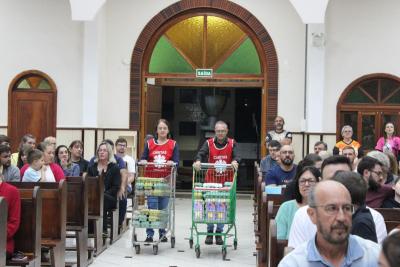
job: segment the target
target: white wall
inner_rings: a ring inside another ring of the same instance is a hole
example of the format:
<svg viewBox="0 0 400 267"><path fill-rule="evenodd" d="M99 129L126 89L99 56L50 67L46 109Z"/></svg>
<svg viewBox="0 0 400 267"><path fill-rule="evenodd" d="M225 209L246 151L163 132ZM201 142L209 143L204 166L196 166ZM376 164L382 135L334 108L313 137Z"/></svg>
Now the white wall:
<svg viewBox="0 0 400 267"><path fill-rule="evenodd" d="M57 113L57 126L76 126L81 124L80 116L81 112L81 99L82 61L82 23L71 21L69 2L65 0L37 0L33 1L19 0L1 0L0 5L0 34L1 38L0 47L0 125L7 125L8 111L8 88L12 79L18 74L25 70L36 69L44 72L50 76L56 84L58 90Z"/></svg>
<svg viewBox="0 0 400 267"><path fill-rule="evenodd" d="M326 17L326 33L327 37L326 52L326 83L324 118L324 131L329 132L335 132L336 122L336 108L337 102L342 92L351 82L364 75L374 73L389 73L395 75L400 76L400 37L399 33L400 25L400 1L396 0L386 0L382 1L368 0L341 0L329 1Z"/></svg>

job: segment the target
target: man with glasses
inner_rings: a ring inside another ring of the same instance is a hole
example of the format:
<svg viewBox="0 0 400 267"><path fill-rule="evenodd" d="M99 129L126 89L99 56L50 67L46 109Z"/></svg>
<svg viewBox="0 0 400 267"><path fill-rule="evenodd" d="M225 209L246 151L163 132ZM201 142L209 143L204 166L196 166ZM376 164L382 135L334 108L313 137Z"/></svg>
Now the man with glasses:
<svg viewBox="0 0 400 267"><path fill-rule="evenodd" d="M316 225L317 231L313 238L297 247L296 249L283 258L278 267L315 266L350 266L354 267L363 266L376 266L379 254L379 246L373 242L350 234L352 222L353 206L351 200L351 196L345 186L335 181L324 181L317 184L312 190L310 194L309 201L308 214L312 222Z"/></svg>
<svg viewBox="0 0 400 267"><path fill-rule="evenodd" d="M279 164L270 169L267 174L265 180L266 185L286 185L292 180L296 173L296 169L297 165L293 163L295 155L293 147L289 145L283 145L280 150L280 160Z"/></svg>
<svg viewBox="0 0 400 267"><path fill-rule="evenodd" d="M393 188L389 185L381 184L384 179L383 166L381 162L372 157L366 156L359 162L357 170L360 175L364 178L368 186L368 189L366 197L366 202L369 207L376 208L380 208L385 200L389 199L394 197L394 192Z"/></svg>
<svg viewBox="0 0 400 267"><path fill-rule="evenodd" d="M262 173L263 180L265 180L265 177L268 171L278 164L279 158L281 145L278 141L274 140L273 139L270 143L266 143L269 154L262 159L260 163L260 170Z"/></svg>
<svg viewBox="0 0 400 267"><path fill-rule="evenodd" d="M237 145L235 140L227 137L228 132L228 128L227 124L223 121L217 121L215 125L215 137L207 140L204 143L197 154L193 166L195 169L200 170L201 162L214 163L228 164L232 164L233 168L237 170L240 158L237 152ZM211 235L214 231L214 224L207 224L207 231L210 235L206 235L205 244L209 245L213 244L213 235ZM223 240L221 235L215 235L216 245L223 245ZM216 233L222 233L224 225L219 223L216 227Z"/></svg>

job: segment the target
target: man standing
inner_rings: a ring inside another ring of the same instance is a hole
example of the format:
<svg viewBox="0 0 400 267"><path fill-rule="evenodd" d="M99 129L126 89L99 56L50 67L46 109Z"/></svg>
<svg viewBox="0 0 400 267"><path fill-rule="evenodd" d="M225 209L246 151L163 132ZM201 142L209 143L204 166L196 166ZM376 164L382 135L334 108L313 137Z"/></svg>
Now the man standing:
<svg viewBox="0 0 400 267"><path fill-rule="evenodd" d="M127 174L127 178L123 180L126 182L125 187L129 193L132 191L131 184L132 183L134 179L135 169L135 161L132 157L127 154L126 155L127 147L127 140L123 138L118 138L115 143L116 145L116 155L123 159L126 164ZM119 205L121 206L120 211L120 216L119 221L120 225L121 225L124 219L126 213L127 205L127 199L126 195L121 198Z"/></svg>
<svg viewBox="0 0 400 267"><path fill-rule="evenodd" d="M385 200L389 199L394 197L394 192L393 188L389 185L383 184L384 176L382 167L382 163L371 157L367 156L362 158L362 159L358 165L357 171L365 180L368 186L368 189L366 199L366 203L369 207L376 208L380 208Z"/></svg>
<svg viewBox="0 0 400 267"><path fill-rule="evenodd" d="M379 246L375 243L350 234L352 223L352 215L354 210L348 190L340 183L333 181L324 181L319 183L312 189L309 200L310 204L307 211L310 218L317 228L315 237L304 243L286 256L282 260L278 266L281 267L291 266L289 267L318 266L350 266L354 267L369 266L377 266L377 261L379 254Z"/></svg>
<svg viewBox="0 0 400 267"><path fill-rule="evenodd" d="M9 182L19 182L20 180L20 173L19 169L15 166L11 165L11 150L9 146L2 144L4 145L0 145L0 169L3 168L2 172L4 179L4 181Z"/></svg>
<svg viewBox="0 0 400 267"><path fill-rule="evenodd" d="M283 145L280 150L280 160L279 164L275 166L267 173L265 181L266 185L283 185L288 184L292 180L296 173L296 167L298 166L293 163L295 155L294 152L293 147L289 145Z"/></svg>
<svg viewBox="0 0 400 267"><path fill-rule="evenodd" d="M269 155L268 155L261 160L260 165L260 170L262 173L263 180L265 180L265 177L267 173L270 169L278 164L279 157L280 155L279 150L280 152L281 145L278 141L274 140L270 141L272 142L267 143L267 148L269 152Z"/></svg>
<svg viewBox="0 0 400 267"><path fill-rule="evenodd" d="M232 164L233 168L237 170L240 159L237 153L237 146L236 142L232 139L227 137L228 131L228 127L226 123L222 121L217 121L215 125L215 137L207 140L202 146L196 156L195 161L193 165L195 169L199 170L202 162ZM207 235L205 242L208 245L213 244L213 235ZM207 232L211 234L214 232L214 224L207 224ZM218 245L223 245L223 241L220 235L215 236L217 246ZM224 224L217 224L216 233L222 233Z"/></svg>
<svg viewBox="0 0 400 267"><path fill-rule="evenodd" d="M292 133L285 130L284 131L284 126L285 122L283 117L279 116L277 116L274 121L274 128L276 129L269 131L267 134L266 141L267 145L270 141L274 140L278 141L283 145L288 144L286 145L290 145L292 141Z"/></svg>
<svg viewBox="0 0 400 267"><path fill-rule="evenodd" d="M327 145L326 143L322 141L319 141L315 143L314 148L314 152L315 154L319 154L320 151L327 151Z"/></svg>

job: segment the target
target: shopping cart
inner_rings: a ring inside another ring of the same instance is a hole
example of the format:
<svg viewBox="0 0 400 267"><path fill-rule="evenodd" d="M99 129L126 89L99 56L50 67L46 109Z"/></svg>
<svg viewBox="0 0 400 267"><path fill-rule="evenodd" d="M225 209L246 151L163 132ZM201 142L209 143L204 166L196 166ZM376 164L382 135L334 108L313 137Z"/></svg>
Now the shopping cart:
<svg viewBox="0 0 400 267"><path fill-rule="evenodd" d="M132 244L135 249L136 254L140 254L140 245L153 246L153 253L155 256L158 252L158 245L163 237L170 237L171 248L175 248L175 194L176 172L176 165L169 166L164 164L154 163L150 163L142 164L138 163L135 180L132 214ZM150 242L138 241L136 230L138 228L166 229L166 233L156 241ZM158 203L163 203L161 207L158 206Z"/></svg>
<svg viewBox="0 0 400 267"><path fill-rule="evenodd" d="M236 171L231 164L214 164L206 163L200 165L200 170L193 169L192 204L192 221L191 234L189 240L190 248L193 248L194 238L196 238L195 251L197 259L200 257L200 252L199 237L203 235L221 236L223 238L222 253L223 260L226 260L227 248L227 237L234 237L233 245L235 250L237 249L237 233L235 221L236 205ZM225 224L227 229L220 233L214 233L202 232L198 229L200 224L218 224L216 223Z"/></svg>

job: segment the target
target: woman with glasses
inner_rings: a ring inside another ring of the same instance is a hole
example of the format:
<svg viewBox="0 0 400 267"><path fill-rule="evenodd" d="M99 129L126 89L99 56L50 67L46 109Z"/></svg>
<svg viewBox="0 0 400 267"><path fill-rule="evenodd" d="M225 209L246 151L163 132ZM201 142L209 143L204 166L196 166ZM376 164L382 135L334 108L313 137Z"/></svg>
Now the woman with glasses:
<svg viewBox="0 0 400 267"><path fill-rule="evenodd" d="M295 190L294 193L295 199L284 202L280 207L276 216L277 228L277 239L288 239L292 222L297 209L308 204L308 195L310 191L315 185L319 180L320 175L320 171L316 168L311 166L307 166L298 171L294 179Z"/></svg>
<svg viewBox="0 0 400 267"><path fill-rule="evenodd" d="M353 129L350 125L346 125L342 127L341 134L343 139L335 144L335 146L333 150L333 154L342 154L342 150L347 146L350 146L354 148L357 156L358 154L358 150L359 150L361 146L360 143L353 139Z"/></svg>

